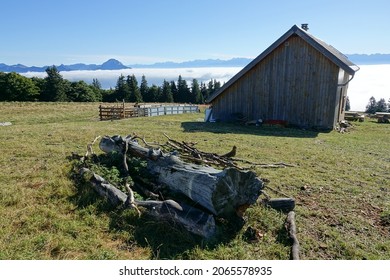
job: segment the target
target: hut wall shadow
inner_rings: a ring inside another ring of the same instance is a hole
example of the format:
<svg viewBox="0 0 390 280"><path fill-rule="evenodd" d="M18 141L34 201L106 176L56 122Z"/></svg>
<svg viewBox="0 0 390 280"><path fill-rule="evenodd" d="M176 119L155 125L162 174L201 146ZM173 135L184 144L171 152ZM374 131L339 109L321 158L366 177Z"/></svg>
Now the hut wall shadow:
<svg viewBox="0 0 390 280"><path fill-rule="evenodd" d="M207 122L182 122L181 125L185 132L201 132L220 133L225 134L229 133L234 134L248 134L262 136L290 137L295 138L316 138L319 133L329 132L332 130L315 130L303 129L292 127L269 126L265 125L260 126L250 125L244 125L237 123L229 123L217 122L213 123Z"/></svg>

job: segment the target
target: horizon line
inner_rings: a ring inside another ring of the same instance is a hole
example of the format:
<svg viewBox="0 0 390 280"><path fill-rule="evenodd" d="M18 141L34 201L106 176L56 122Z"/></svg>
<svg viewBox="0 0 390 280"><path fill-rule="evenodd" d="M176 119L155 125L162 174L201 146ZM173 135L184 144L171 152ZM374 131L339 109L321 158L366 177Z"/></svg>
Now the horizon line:
<svg viewBox="0 0 390 280"><path fill-rule="evenodd" d="M64 65L62 66L73 65L81 64L88 65L95 65L99 66L111 60L115 60L119 62L125 66L134 66L138 65L147 66L152 66L156 64L170 63L175 64L180 64L192 62L211 61L220 61L225 62L230 61L236 59L253 59L256 57L246 57L233 57L228 59L214 58L201 58L189 60L177 61L170 60L162 61L158 61L150 63L123 63L118 59L113 57L106 60L101 63L102 64L96 63L89 63L79 62L68 64L63 63L59 64L45 64L41 66L35 65L27 65L20 62L15 64L7 64L1 61L0 63L9 66L15 66L19 65L27 67L40 67L59 66ZM390 53L372 53L368 54L362 53L354 53L352 54L343 54L346 56L373 56L377 55L386 56L390 56Z"/></svg>

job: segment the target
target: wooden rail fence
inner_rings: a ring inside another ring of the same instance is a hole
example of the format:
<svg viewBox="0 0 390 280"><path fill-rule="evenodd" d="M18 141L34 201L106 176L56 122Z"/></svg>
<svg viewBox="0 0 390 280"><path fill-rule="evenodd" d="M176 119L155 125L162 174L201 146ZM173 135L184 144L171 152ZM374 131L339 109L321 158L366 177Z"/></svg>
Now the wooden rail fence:
<svg viewBox="0 0 390 280"><path fill-rule="evenodd" d="M124 103L120 105L99 105L99 112L100 120L111 120L128 118L139 117L148 117L166 115L180 114L189 113L194 113L199 112L198 106L194 105L143 105L133 106L135 105L128 106Z"/></svg>

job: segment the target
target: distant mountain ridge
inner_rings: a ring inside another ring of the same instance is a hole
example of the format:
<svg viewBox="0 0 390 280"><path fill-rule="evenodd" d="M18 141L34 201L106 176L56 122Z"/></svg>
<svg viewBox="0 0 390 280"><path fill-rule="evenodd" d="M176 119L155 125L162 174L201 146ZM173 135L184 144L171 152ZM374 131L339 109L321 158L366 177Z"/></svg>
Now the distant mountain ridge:
<svg viewBox="0 0 390 280"><path fill-rule="evenodd" d="M390 54L382 54L379 53L375 54L350 54L345 56L347 56L349 60L358 65L380 64L390 64Z"/></svg>
<svg viewBox="0 0 390 280"><path fill-rule="evenodd" d="M152 64L139 64L129 65L133 68L180 68L213 67L243 67L250 63L254 58L231 58L233 59L225 60L215 59L197 60L181 62L160 62ZM390 64L390 54L347 54L348 59L357 65L380 64Z"/></svg>
<svg viewBox="0 0 390 280"><path fill-rule="evenodd" d="M209 67L241 67L246 65L254 59L251 58L233 58L228 60L214 59L196 60L181 62L170 62L172 61L164 62L159 62L152 64L139 64L129 65L133 68L186 68Z"/></svg>
<svg viewBox="0 0 390 280"><path fill-rule="evenodd" d="M87 70L93 71L96 70L113 70L130 69L131 67L123 65L121 62L115 59L110 59L100 65L94 64L86 64L80 63L68 65L60 64L62 65L56 66L59 71L66 71ZM22 64L11 65L7 65L3 63L0 63L0 72L15 72L19 73L34 72L44 72L50 66L44 66L40 67L34 66L29 67Z"/></svg>
<svg viewBox="0 0 390 280"><path fill-rule="evenodd" d="M136 64L127 66L115 59L110 59L100 65L94 64L86 64L80 63L68 65L63 64L56 66L59 71L64 71L87 70L91 71L98 70L118 70L136 68L187 68L210 67L243 67L250 63L254 58L233 58L228 60L214 59L196 60L181 62L159 62L152 64ZM349 54L351 55L346 55L351 61L357 65L380 64L390 64L390 54ZM0 63L0 72L15 72L19 73L34 72L45 72L48 66L39 67L35 66L28 67L22 64L11 65L7 65L3 63Z"/></svg>

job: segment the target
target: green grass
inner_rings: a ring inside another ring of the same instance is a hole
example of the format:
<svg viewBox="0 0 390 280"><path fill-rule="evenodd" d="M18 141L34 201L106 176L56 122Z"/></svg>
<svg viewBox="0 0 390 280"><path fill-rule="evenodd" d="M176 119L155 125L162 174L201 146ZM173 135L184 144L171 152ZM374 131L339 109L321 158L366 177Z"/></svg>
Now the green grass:
<svg viewBox="0 0 390 280"><path fill-rule="evenodd" d="M218 239L207 243L161 222L154 222L131 211L110 208L105 201L72 178L72 163L68 158L72 152L84 154L87 146L97 135L126 135L134 132L150 141L165 142L164 132L178 140L198 142L197 147L204 151L226 153L233 145L237 145L237 157L264 163L286 162L297 167L273 169L254 168L259 177L269 180L267 192L271 197L281 197L280 192L296 199L296 221L302 259L390 259L390 155L389 150L390 126L368 120L362 123L355 123L350 133L342 134L335 132L324 133L287 128L243 126L233 124L203 123L203 114L194 114L132 119L102 122L98 120L98 104L50 103L0 103L0 122L12 122L12 126L0 127L1 156L0 161L0 259L290 259L290 246L284 226L285 214L266 208L259 204L249 208L246 213L246 223L238 233L220 232ZM263 237L256 243L246 242L244 232L249 226L261 232Z"/></svg>

